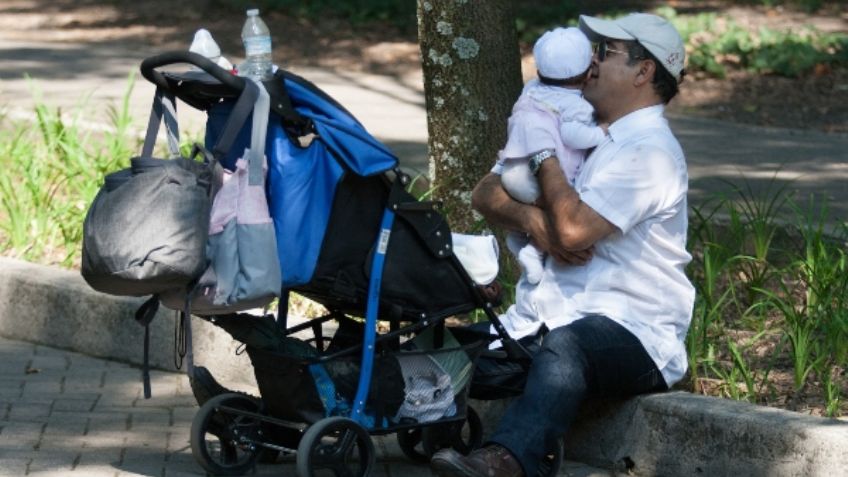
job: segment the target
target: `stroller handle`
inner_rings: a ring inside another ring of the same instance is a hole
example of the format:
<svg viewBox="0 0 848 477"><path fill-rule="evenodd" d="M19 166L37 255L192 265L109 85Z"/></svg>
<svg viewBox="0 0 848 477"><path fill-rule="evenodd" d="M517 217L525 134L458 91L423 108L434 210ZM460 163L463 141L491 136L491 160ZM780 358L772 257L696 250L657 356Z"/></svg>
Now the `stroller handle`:
<svg viewBox="0 0 848 477"><path fill-rule="evenodd" d="M225 85L239 92L243 90L245 86L245 80L242 78L222 68L202 55L188 51L171 51L150 57L142 61L140 68L142 75L147 79L158 86L167 90L171 87L163 74L155 70L156 68L176 64L187 63L198 67Z"/></svg>

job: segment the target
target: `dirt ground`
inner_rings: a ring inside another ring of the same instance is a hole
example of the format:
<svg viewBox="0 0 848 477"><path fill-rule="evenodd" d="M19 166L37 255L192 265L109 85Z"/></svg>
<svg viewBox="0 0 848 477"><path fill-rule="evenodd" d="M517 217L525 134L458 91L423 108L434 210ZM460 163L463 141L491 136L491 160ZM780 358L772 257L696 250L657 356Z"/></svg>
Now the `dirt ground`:
<svg viewBox="0 0 848 477"><path fill-rule="evenodd" d="M119 42L124 45L153 45L164 50L186 48L196 28L205 27L211 31L226 55L237 58L242 51L239 35L242 22L241 12L227 7L221 0L185 0L173 9L173 2L162 0L141 0L133 2L118 2L106 0L5 0L0 7L0 26L9 36L60 42ZM689 76L682 86L682 94L672 102L670 109L674 112L744 123L848 134L848 69L819 68L814 73L802 78L757 76L737 71L722 80L695 74ZM414 32L403 32L389 24L354 28L342 19L323 19L319 22L299 21L278 12L264 12L263 16L273 32L275 61L282 66L313 65L402 76L420 75L419 52ZM723 8L725 12L739 24L752 27L791 28L810 25L827 32L848 32L848 11L835 3L813 15L777 8ZM523 45L525 76L529 77L534 71L528 45ZM722 6L719 1L696 3L700 10Z"/></svg>

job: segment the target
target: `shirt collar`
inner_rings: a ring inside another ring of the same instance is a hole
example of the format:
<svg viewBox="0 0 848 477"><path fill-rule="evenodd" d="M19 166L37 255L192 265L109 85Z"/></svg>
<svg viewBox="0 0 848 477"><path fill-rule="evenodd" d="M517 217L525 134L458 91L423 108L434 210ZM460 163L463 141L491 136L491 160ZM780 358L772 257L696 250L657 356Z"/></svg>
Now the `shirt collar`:
<svg viewBox="0 0 848 477"><path fill-rule="evenodd" d="M534 88L538 90L549 92L562 93L568 93L579 96L582 96L583 91L579 88L571 88L560 86L548 85L543 83L537 78L533 78L527 82L525 88Z"/></svg>
<svg viewBox="0 0 848 477"><path fill-rule="evenodd" d="M649 128L667 124L663 116L664 108L664 104L658 104L636 110L620 118L609 126L608 131L610 138L615 142L621 142L643 130Z"/></svg>

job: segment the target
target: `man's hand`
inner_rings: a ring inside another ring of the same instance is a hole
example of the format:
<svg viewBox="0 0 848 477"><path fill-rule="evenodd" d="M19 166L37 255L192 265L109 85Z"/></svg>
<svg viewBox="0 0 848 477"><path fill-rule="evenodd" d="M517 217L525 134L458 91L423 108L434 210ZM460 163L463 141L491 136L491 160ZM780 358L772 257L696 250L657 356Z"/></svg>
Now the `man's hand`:
<svg viewBox="0 0 848 477"><path fill-rule="evenodd" d="M562 249L556 245L556 242L551 234L551 230L547 225L547 220L542 225L533 231L529 232L533 244L541 250L547 253L556 260L565 264L579 266L584 265L592 258L594 251L594 246L589 247L588 249L575 251Z"/></svg>
<svg viewBox="0 0 848 477"><path fill-rule="evenodd" d="M589 262L593 256L594 251L594 247L590 247L589 249L578 251L572 251L558 250L549 252L550 256L553 257L558 261L569 265L578 266L582 266Z"/></svg>

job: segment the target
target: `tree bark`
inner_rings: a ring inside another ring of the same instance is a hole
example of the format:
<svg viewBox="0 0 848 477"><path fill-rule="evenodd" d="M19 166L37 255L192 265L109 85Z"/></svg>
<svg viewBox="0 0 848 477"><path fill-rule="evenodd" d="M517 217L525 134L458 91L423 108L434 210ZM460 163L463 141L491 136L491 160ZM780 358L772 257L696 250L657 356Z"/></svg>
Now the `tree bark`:
<svg viewBox="0 0 848 477"><path fill-rule="evenodd" d="M454 231L472 232L479 219L470 207L471 191L476 183L493 165L497 152L505 144L507 119L521 88L520 52L518 46L512 0L418 0L418 29L422 60L429 135L430 182L435 200L441 201Z"/></svg>

